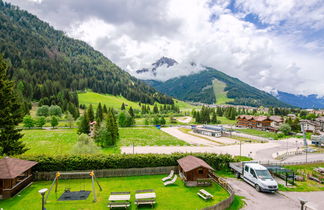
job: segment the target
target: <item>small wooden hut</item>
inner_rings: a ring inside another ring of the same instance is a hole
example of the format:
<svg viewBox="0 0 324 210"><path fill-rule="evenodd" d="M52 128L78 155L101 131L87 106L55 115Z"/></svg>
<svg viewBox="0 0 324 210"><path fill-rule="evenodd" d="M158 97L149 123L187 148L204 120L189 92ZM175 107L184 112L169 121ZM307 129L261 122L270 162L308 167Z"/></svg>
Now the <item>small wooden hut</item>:
<svg viewBox="0 0 324 210"><path fill-rule="evenodd" d="M180 176L183 180L187 186L202 186L209 185L211 184L211 180L209 175L214 169L203 160L193 156L190 155L185 157L178 160L177 161L179 165L179 172Z"/></svg>
<svg viewBox="0 0 324 210"><path fill-rule="evenodd" d="M32 167L36 165L37 163L38 162L24 160L13 158L6 157L1 159L0 160L0 198L3 199L9 198L13 196L19 192L27 186L32 182Z"/></svg>

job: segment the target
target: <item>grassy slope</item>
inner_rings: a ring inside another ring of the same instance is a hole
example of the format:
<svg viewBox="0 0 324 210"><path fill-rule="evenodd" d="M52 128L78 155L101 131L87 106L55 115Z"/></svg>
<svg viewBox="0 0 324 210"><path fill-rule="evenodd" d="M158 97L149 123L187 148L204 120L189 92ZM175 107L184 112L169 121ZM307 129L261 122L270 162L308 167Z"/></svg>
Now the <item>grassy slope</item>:
<svg viewBox="0 0 324 210"><path fill-rule="evenodd" d="M126 105L131 106L135 109L140 109L139 104L136 102L132 102L121 96L115 96L107 94L101 94L93 92L87 92L85 93L80 93L78 94L79 102L80 104L84 104L88 107L90 104L94 105L94 108L96 108L98 103L101 102L103 106L104 104L108 107L112 107L120 110L122 103L128 104Z"/></svg>
<svg viewBox="0 0 324 210"><path fill-rule="evenodd" d="M216 79L215 78L212 82L213 84L213 88L216 100L216 104L226 104L228 102L234 101L234 99L231 99L227 97L227 92L225 91L224 90L226 86L227 85L223 82Z"/></svg>
<svg viewBox="0 0 324 210"><path fill-rule="evenodd" d="M116 177L114 178L104 178L98 179L103 191L99 192L98 188L96 185L97 199L97 203L92 203L93 196L92 192L86 200L76 201L56 201L56 195L54 190L50 195L46 205L46 209L107 209L106 205L107 205L110 192L123 191L127 191L131 192L131 209L136 209L134 202L134 195L136 190L147 189L154 189L157 195L155 209L161 209L165 210L172 209L201 209L215 204L225 199L229 196L227 192L218 185L214 184L209 187L185 187L182 181L178 179L175 185L166 187L162 184L161 179L164 175L155 175L153 176ZM4 201L0 201L0 206L5 209L18 210L23 209L27 210L32 209L39 209L41 204L41 198L38 192L41 188L50 188L51 181L44 181L40 182L35 182L18 196ZM59 184L57 198L61 195L65 187L70 187L72 191L87 190L91 190L91 179L85 179L83 180L61 180ZM213 200L205 201L195 194L200 190L198 189L205 189L215 196ZM151 209L151 206L142 206L141 209Z"/></svg>
<svg viewBox="0 0 324 210"><path fill-rule="evenodd" d="M165 145L190 145L185 142L178 139L154 127L136 127L132 128L121 128L120 131L120 145L130 146L131 145L140 146L151 145L149 146L158 145L158 146Z"/></svg>
<svg viewBox="0 0 324 210"><path fill-rule="evenodd" d="M91 104L93 104L95 109L99 102L103 103L101 105L106 104L107 107L112 107L118 109L120 109L123 102L124 103L134 108L132 109L140 109L139 103L130 101L125 98L121 96L115 96L107 94L101 94L89 91L90 92L80 93L78 95L80 104L84 104L88 107ZM185 102L178 100L175 99L175 105L178 105L181 110L190 110L195 107ZM151 108L153 107L152 105Z"/></svg>

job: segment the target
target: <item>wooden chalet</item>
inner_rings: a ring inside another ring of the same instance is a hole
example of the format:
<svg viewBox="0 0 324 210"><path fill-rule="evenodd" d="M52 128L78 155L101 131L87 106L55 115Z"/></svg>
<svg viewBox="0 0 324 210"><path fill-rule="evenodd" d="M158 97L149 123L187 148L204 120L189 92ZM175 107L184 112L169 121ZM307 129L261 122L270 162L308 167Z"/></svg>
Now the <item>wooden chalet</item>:
<svg viewBox="0 0 324 210"><path fill-rule="evenodd" d="M211 180L209 175L214 169L203 160L193 156L190 155L185 157L178 160L177 161L179 165L179 172L180 176L183 180L187 186L206 186L211 185Z"/></svg>
<svg viewBox="0 0 324 210"><path fill-rule="evenodd" d="M32 182L32 167L36 165L37 163L38 162L24 160L13 158L6 157L1 159L0 160L0 198L2 199L6 199L11 197L18 193Z"/></svg>
<svg viewBox="0 0 324 210"><path fill-rule="evenodd" d="M266 130L269 128L270 128L272 120L267 116L255 116L245 115L241 115L237 117L237 125L238 127L242 127L257 128L262 130Z"/></svg>

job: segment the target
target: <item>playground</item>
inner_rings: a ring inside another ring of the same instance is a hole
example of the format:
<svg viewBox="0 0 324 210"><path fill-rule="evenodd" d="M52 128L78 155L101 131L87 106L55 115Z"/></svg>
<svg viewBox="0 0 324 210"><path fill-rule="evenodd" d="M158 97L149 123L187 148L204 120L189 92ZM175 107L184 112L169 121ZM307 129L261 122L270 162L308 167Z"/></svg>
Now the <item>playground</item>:
<svg viewBox="0 0 324 210"><path fill-rule="evenodd" d="M54 183L53 187L50 193L45 206L48 209L107 209L108 199L111 192L117 192L126 191L131 193L131 204L130 209L136 209L135 200L135 193L137 190L150 189L154 189L156 196L156 203L153 209L199 209L213 205L229 197L229 194L220 186L214 183L208 187L185 187L183 182L179 179L172 185L165 187L161 180L165 175L140 176L124 177L102 178L92 179L89 175L89 179L59 179L63 177L62 174L58 180L57 192L55 192L56 180L46 181L39 181L35 182L20 193L14 197L9 199L0 201L0 208L13 210L28 209L37 209L41 208L41 195L37 192L41 189L46 188L50 189L51 185ZM68 190L71 192L90 192L86 198L82 200L71 200L61 201L57 200ZM198 196L197 193L200 189L204 189L213 195L213 199L206 201ZM151 209L151 206L141 206L140 209ZM94 202L93 187L95 188L96 198L96 202ZM96 181L100 184L102 191L100 191L100 188Z"/></svg>

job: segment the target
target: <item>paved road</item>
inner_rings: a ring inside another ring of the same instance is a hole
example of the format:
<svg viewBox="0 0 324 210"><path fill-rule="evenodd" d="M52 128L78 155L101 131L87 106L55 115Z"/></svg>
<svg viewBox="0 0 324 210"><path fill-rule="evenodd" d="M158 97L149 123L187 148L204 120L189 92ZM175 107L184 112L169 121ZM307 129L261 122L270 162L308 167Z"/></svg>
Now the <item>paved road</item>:
<svg viewBox="0 0 324 210"><path fill-rule="evenodd" d="M307 161L311 162L312 161L320 160L324 160L324 154L322 153L308 153L307 156ZM306 161L306 154L302 154L304 155L299 155L290 157L284 160L283 162L302 162Z"/></svg>
<svg viewBox="0 0 324 210"><path fill-rule="evenodd" d="M317 191L315 192L282 192L280 193L291 199L295 200L296 202L300 202L299 200L300 198L307 201L306 205L308 208L306 209L320 210L324 209L324 201L323 197L324 195L324 191Z"/></svg>
<svg viewBox="0 0 324 210"><path fill-rule="evenodd" d="M231 184L234 189L235 193L238 195L246 197L245 201L247 205L242 209L245 210L293 210L300 209L300 206L296 200L290 198L279 193L264 193L258 192L250 185L243 181L237 179L231 178L227 179L230 185Z"/></svg>

